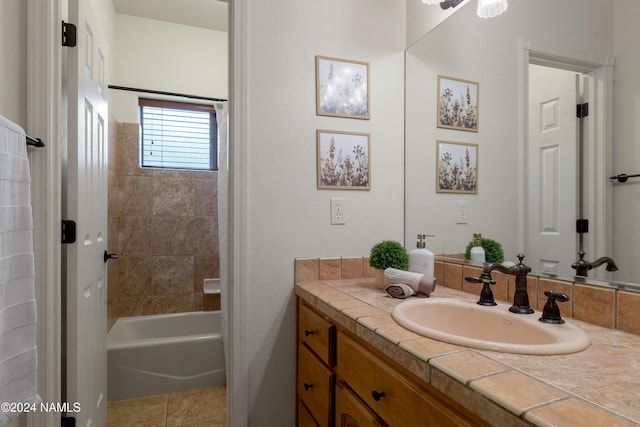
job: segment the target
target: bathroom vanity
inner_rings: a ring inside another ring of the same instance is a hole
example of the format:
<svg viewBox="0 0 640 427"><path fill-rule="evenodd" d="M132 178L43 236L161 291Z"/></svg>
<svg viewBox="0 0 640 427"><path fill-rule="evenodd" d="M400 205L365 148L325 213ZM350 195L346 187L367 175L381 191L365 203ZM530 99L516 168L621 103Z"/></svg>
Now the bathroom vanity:
<svg viewBox="0 0 640 427"><path fill-rule="evenodd" d="M325 315L315 310L308 302L298 297L297 393L298 397L298 426L345 426L397 425L404 426L424 425L426 419L429 425L463 426L489 425L428 384L424 383L409 370L380 353L377 349Z"/></svg>
<svg viewBox="0 0 640 427"><path fill-rule="evenodd" d="M295 285L297 304L297 426L453 426L488 425L494 426L569 425L638 425L640 397L628 395L640 381L625 374L618 364L629 360L628 372L633 372L640 352L640 336L575 321L590 335L593 345L582 353L551 356L533 356L478 350L425 338L399 326L389 314L394 306L403 301L391 298L375 286L372 278L300 282ZM431 298L476 298L478 296L439 286ZM609 396L606 405L597 400L604 389ZM617 395L621 407L607 406Z"/></svg>

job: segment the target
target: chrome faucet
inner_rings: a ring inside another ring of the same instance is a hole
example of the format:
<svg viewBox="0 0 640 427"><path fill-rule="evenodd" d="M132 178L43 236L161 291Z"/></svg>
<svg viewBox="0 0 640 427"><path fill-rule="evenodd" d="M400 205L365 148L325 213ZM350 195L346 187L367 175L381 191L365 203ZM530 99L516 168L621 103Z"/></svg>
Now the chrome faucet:
<svg viewBox="0 0 640 427"><path fill-rule="evenodd" d="M509 309L510 312L521 314L529 314L535 311L530 307L527 289L527 275L531 270L531 268L523 263L524 255L520 254L516 256L519 260L519 263L515 265L507 267L499 263L492 263L485 266L482 274L490 277L491 272L495 270L511 275L515 276L516 287L514 295L514 300L513 304Z"/></svg>
<svg viewBox="0 0 640 427"><path fill-rule="evenodd" d="M573 263L571 267L576 270L576 275L579 276L587 277L587 271L593 269L591 268L596 268L605 263L607 264L606 271L612 272L619 270L613 259L609 257L602 257L593 262L589 262L584 260L585 251L580 250L578 253L580 259L574 263Z"/></svg>

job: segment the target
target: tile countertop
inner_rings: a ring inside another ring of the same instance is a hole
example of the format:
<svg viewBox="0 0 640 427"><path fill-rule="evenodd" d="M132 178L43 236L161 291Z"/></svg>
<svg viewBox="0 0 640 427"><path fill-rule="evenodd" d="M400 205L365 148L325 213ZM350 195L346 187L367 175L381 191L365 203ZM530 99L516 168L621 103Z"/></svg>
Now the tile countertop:
<svg viewBox="0 0 640 427"><path fill-rule="evenodd" d="M640 336L601 327L572 319L566 321L582 328L589 336L593 345L581 352L567 355L539 356L512 354L467 348L422 337L398 325L389 314L394 306L404 301L390 297L383 291L376 288L372 279L346 279L296 283L295 293L348 330L376 346L381 352L408 368L420 378L431 384L495 425L581 426L640 426ZM445 287L437 287L430 298L457 297L477 300L477 296Z"/></svg>

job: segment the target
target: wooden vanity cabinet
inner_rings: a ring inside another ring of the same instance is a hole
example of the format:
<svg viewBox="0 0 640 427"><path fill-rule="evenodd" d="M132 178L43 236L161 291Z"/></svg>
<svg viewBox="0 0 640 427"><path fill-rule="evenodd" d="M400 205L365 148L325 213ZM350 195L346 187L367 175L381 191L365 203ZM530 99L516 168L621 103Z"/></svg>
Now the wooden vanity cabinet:
<svg viewBox="0 0 640 427"><path fill-rule="evenodd" d="M401 427L418 426L443 427L487 425L461 406L427 384L399 369L393 362L347 331L336 327L328 317L321 314L298 297L297 312L297 427L315 426L366 427L397 426Z"/></svg>

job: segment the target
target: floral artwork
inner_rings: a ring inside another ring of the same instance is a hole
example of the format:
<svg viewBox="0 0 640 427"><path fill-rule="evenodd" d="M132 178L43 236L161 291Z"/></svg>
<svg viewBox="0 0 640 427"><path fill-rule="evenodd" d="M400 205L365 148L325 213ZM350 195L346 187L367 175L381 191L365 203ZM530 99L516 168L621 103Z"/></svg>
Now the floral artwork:
<svg viewBox="0 0 640 427"><path fill-rule="evenodd" d="M437 141L436 192L469 193L477 194L478 190L478 144L473 144L441 141Z"/></svg>
<svg viewBox="0 0 640 427"><path fill-rule="evenodd" d="M365 119L369 119L369 64L365 62L352 61L320 56L316 56L316 111L318 115Z"/></svg>
<svg viewBox="0 0 640 427"><path fill-rule="evenodd" d="M438 76L438 127L469 131L478 132L478 108L479 84L475 82L441 76Z"/></svg>
<svg viewBox="0 0 640 427"><path fill-rule="evenodd" d="M317 184L319 189L337 189L370 190L370 134L321 130L317 130Z"/></svg>

